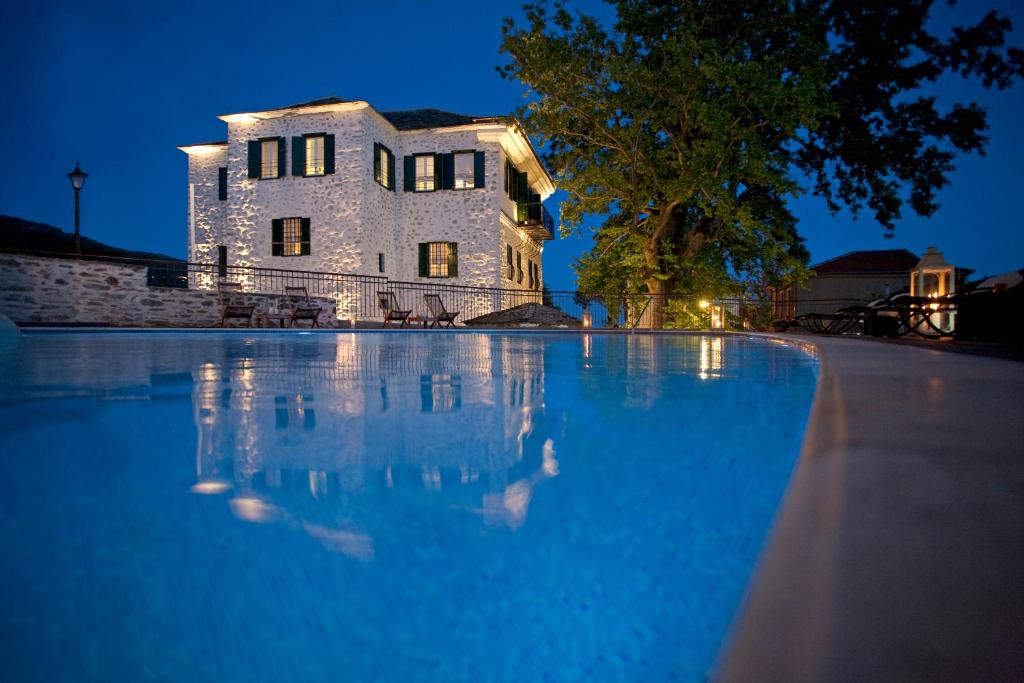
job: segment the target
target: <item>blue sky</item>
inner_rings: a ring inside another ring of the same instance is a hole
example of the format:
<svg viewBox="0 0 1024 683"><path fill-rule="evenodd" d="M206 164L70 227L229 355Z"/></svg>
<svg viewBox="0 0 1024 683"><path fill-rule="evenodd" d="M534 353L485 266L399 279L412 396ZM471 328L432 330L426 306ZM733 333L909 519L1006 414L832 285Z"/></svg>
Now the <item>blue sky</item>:
<svg viewBox="0 0 1024 683"><path fill-rule="evenodd" d="M83 194L82 233L115 245L185 256L187 159L175 146L225 137L218 114L284 105L331 95L368 101L380 110L432 107L468 114L507 114L522 102L522 87L496 74L502 17L521 17L520 2L456 3L438 1L375 3L190 2L158 3L100 2L3 3L0 12L0 83L4 95L0 124L7 153L0 167L0 212L69 228L72 224L72 194L66 175L78 159L89 175ZM991 142L986 156L960 157L951 185L940 194L941 209L930 219L904 218L890 240L870 217L830 216L821 201L808 196L794 202L814 262L852 250L905 247L917 253L935 243L952 263L990 274L1024 266L1024 134L1020 126L1024 87L991 92L955 77L939 84L940 103L975 99L989 110ZM575 281L568 264L591 245L587 235L547 243L544 258L546 280L553 289L571 289ZM992 6L1014 20L1013 44L1024 44L1024 8L1010 0L949 7L938 1L935 22L945 25L976 20ZM598 2L578 2L574 6L608 17L608 9Z"/></svg>

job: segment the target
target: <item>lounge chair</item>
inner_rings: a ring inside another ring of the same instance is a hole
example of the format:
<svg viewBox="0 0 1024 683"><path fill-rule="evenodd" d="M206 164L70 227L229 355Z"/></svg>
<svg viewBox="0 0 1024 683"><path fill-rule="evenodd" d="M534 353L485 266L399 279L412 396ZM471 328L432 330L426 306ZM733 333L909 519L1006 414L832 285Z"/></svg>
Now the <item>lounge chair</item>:
<svg viewBox="0 0 1024 683"><path fill-rule="evenodd" d="M310 327L315 328L319 327L318 319L323 307L312 305L309 300L308 291L305 286L285 286L286 299L290 299L292 305L290 314L287 320L287 327L293 327L297 321L304 320L311 322Z"/></svg>
<svg viewBox="0 0 1024 683"><path fill-rule="evenodd" d="M218 327L227 327L228 320L244 320L247 327L252 327L252 320L256 305L243 302L242 296L243 292L241 284L237 282L220 282L218 287L222 308L222 316Z"/></svg>
<svg viewBox="0 0 1024 683"><path fill-rule="evenodd" d="M851 306L840 309L833 313L810 313L797 316L794 320L802 329L816 334L837 335L850 333L859 334L865 330L865 307Z"/></svg>
<svg viewBox="0 0 1024 683"><path fill-rule="evenodd" d="M412 312L411 310L399 310L397 299L393 291L378 291L377 293L379 306L384 314L384 327L390 327L389 323L400 322L399 327L408 327L408 319Z"/></svg>
<svg viewBox="0 0 1024 683"><path fill-rule="evenodd" d="M430 314L429 321L430 327L441 326L454 327L455 318L459 315L459 311L449 312L446 309L438 294L424 294L424 298Z"/></svg>

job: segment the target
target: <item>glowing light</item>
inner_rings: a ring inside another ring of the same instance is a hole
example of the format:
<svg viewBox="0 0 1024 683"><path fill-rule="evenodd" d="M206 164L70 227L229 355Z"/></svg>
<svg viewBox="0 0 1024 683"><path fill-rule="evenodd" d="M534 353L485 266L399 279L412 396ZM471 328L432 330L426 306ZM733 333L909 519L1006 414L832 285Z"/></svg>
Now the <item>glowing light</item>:
<svg viewBox="0 0 1024 683"><path fill-rule="evenodd" d="M245 521L256 522L262 522L269 521L276 516L277 510L274 506L254 497L237 497L229 500L229 505L232 512L236 517Z"/></svg>
<svg viewBox="0 0 1024 683"><path fill-rule="evenodd" d="M699 303L699 307L702 309L706 309L710 306L710 302L707 300L700 300Z"/></svg>
<svg viewBox="0 0 1024 683"><path fill-rule="evenodd" d="M232 484L221 480L207 480L195 484L190 489L193 493L210 495L214 495L222 493L232 488Z"/></svg>
<svg viewBox="0 0 1024 683"><path fill-rule="evenodd" d="M583 327L588 329L592 327L592 316L589 311L585 311L582 316L582 323Z"/></svg>

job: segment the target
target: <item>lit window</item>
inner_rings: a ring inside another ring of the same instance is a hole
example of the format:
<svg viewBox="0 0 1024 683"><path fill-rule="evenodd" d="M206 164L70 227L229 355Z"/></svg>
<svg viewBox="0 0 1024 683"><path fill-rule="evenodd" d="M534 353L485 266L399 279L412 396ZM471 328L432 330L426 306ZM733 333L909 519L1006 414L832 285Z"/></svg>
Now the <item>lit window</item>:
<svg viewBox="0 0 1024 683"><path fill-rule="evenodd" d="M310 218L292 217L290 218L272 219L272 256L304 256L310 254Z"/></svg>
<svg viewBox="0 0 1024 683"><path fill-rule="evenodd" d="M420 155L415 157L415 191L433 191L435 187L434 155Z"/></svg>
<svg viewBox="0 0 1024 683"><path fill-rule="evenodd" d="M305 138L305 176L311 176L325 175L325 138L321 135L309 136Z"/></svg>
<svg viewBox="0 0 1024 683"><path fill-rule="evenodd" d="M388 189L394 189L393 181L394 157L392 152L386 147L380 144L375 144L374 173L374 178L379 184Z"/></svg>
<svg viewBox="0 0 1024 683"><path fill-rule="evenodd" d="M474 152L459 152L454 154L454 189L471 189L475 187Z"/></svg>
<svg viewBox="0 0 1024 683"><path fill-rule="evenodd" d="M261 178L275 178L279 177L278 159L278 139L264 140L261 143Z"/></svg>
<svg viewBox="0 0 1024 683"><path fill-rule="evenodd" d="M301 255L301 218L285 218L283 221L284 232L283 233L283 255L288 256L292 256Z"/></svg>
<svg viewBox="0 0 1024 683"><path fill-rule="evenodd" d="M449 263L450 245L446 242L437 242L435 243L430 243L429 259L429 277L448 277L449 271Z"/></svg>

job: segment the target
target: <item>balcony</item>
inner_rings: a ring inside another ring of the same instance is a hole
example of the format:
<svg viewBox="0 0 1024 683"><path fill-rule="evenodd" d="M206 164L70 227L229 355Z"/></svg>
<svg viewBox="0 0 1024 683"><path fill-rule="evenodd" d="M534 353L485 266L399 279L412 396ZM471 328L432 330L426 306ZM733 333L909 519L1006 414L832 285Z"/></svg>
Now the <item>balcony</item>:
<svg viewBox="0 0 1024 683"><path fill-rule="evenodd" d="M517 211L516 220L519 227L532 238L539 241L554 239L554 222L551 215L539 201L527 202L517 204Z"/></svg>

